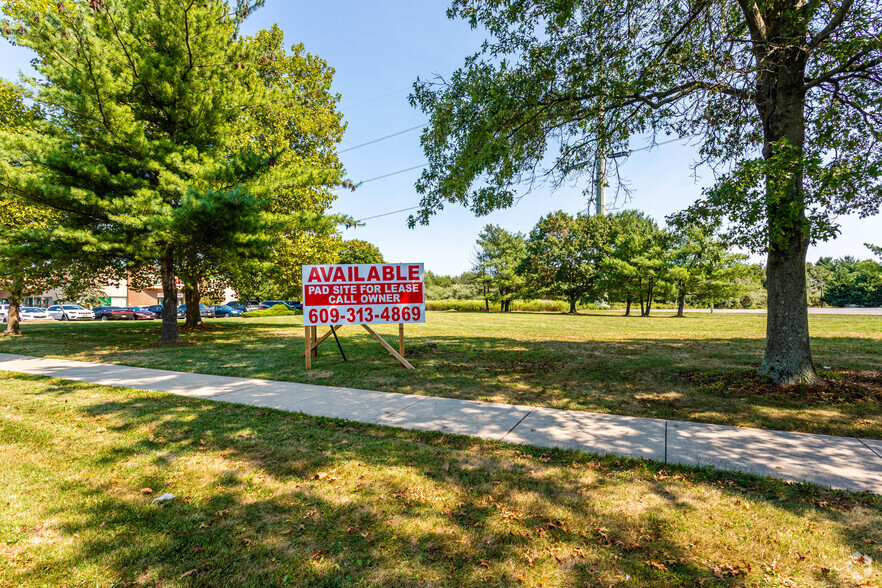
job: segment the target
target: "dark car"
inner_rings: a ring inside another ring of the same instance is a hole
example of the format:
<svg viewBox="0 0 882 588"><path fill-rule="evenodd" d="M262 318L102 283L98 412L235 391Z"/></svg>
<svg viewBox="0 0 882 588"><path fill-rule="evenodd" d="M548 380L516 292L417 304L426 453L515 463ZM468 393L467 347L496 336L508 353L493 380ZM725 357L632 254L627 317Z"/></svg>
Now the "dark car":
<svg viewBox="0 0 882 588"><path fill-rule="evenodd" d="M156 318L161 318L162 310L164 305L158 304L156 305L152 305L144 307L143 308L153 313Z"/></svg>
<svg viewBox="0 0 882 588"><path fill-rule="evenodd" d="M298 308L292 304L295 301L273 300L269 300L261 302L260 307L261 310L271 308L276 305L281 305L286 307L291 310L298 310ZM302 309L302 304L300 308Z"/></svg>
<svg viewBox="0 0 882 588"><path fill-rule="evenodd" d="M297 310L301 310L302 312L302 304L300 301L294 300L289 300L284 302L290 307Z"/></svg>
<svg viewBox="0 0 882 588"><path fill-rule="evenodd" d="M243 311L232 307L228 305L215 305L210 308L214 311L214 315L216 318L233 317L238 317L243 315Z"/></svg>
<svg viewBox="0 0 882 588"><path fill-rule="evenodd" d="M260 302L255 300L244 300L242 301L232 301L225 303L225 305L240 310L244 312L248 311L257 310L260 308Z"/></svg>
<svg viewBox="0 0 882 588"><path fill-rule="evenodd" d="M132 311L134 315L134 320L152 320L157 318L156 314L144 308L136 306L131 307L126 307L127 309Z"/></svg>
<svg viewBox="0 0 882 588"><path fill-rule="evenodd" d="M214 318L215 315L213 310L207 306L200 303L199 306L200 312L200 316L204 318ZM186 318L186 304L183 304L178 307L178 318Z"/></svg>
<svg viewBox="0 0 882 588"><path fill-rule="evenodd" d="M104 321L111 320L132 320L135 318L133 312L126 308L114 306L101 306L93 309L95 320L100 320Z"/></svg>

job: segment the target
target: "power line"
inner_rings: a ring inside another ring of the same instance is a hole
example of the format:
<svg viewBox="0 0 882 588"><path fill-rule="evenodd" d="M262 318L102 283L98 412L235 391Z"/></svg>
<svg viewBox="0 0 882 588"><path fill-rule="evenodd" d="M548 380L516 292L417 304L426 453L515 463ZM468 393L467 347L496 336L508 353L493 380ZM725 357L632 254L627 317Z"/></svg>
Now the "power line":
<svg viewBox="0 0 882 588"><path fill-rule="evenodd" d="M367 99L363 101L353 105L345 107L347 110L355 108L381 99L404 91L410 89L410 86L397 89L382 95Z"/></svg>
<svg viewBox="0 0 882 588"><path fill-rule="evenodd" d="M363 147L369 145L394 137L400 135L422 128L429 121L426 121L418 125L389 135L388 135L351 147L338 151L338 153L343 153Z"/></svg>
<svg viewBox="0 0 882 588"><path fill-rule="evenodd" d="M419 206L411 207L395 211L385 213L361 219L355 222L361 222L390 215L395 214L402 212L413 210L420 208Z"/></svg>
<svg viewBox="0 0 882 588"><path fill-rule="evenodd" d="M636 152L648 150L660 146L676 142L691 137L680 137L657 143L650 144L643 147L615 154L616 155L629 155ZM422 164L362 181L359 185L369 182L396 175L424 167L429 164L426 162ZM395 211L389 212L357 220L360 222L416 209L421 207L416 206ZM389 136L394 136L408 131L408 130L393 134ZM382 138L371 142L375 142L384 139Z"/></svg>
<svg viewBox="0 0 882 588"><path fill-rule="evenodd" d="M359 182L359 186L365 183L385 178L425 167L429 163L427 162L415 166L379 176L366 180Z"/></svg>

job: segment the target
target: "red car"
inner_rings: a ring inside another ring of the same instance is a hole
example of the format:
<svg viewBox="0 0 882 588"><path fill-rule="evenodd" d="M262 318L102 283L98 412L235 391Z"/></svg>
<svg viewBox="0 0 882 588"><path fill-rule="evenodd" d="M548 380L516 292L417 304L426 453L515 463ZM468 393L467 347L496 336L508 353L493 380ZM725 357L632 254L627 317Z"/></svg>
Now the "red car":
<svg viewBox="0 0 882 588"><path fill-rule="evenodd" d="M149 310L134 306L132 307L127 307L126 310L132 311L135 320L152 320L156 318L155 313Z"/></svg>

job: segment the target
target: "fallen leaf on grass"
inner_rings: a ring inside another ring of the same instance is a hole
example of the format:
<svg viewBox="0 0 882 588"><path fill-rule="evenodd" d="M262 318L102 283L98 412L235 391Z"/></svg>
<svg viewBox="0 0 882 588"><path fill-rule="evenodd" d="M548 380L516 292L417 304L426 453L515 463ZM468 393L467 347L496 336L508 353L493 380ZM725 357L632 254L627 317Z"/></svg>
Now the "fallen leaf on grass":
<svg viewBox="0 0 882 588"><path fill-rule="evenodd" d="M730 577L736 577L745 574L745 570L744 570L739 566L733 566L729 563L714 567L713 572L714 575L719 578Z"/></svg>
<svg viewBox="0 0 882 588"><path fill-rule="evenodd" d="M196 569L192 569L188 571L179 576L179 579L182 579L189 576L193 574L198 570Z"/></svg>
<svg viewBox="0 0 882 588"><path fill-rule="evenodd" d="M140 493L145 494L151 494L153 493L153 489L149 488L150 487L145 487L140 490Z"/></svg>
<svg viewBox="0 0 882 588"><path fill-rule="evenodd" d="M851 555L851 560L849 563L849 567L856 565L871 565L873 560L870 556L863 554L859 552L856 552Z"/></svg>

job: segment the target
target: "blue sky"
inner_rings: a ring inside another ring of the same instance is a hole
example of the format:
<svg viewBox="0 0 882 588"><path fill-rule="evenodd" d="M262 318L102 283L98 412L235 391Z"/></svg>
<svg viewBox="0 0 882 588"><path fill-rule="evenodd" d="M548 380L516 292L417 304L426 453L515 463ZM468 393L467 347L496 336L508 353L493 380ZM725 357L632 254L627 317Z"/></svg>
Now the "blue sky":
<svg viewBox="0 0 882 588"><path fill-rule="evenodd" d="M266 5L247 20L243 32L249 34L277 23L285 33L287 43L302 42L308 51L323 58L336 70L334 88L342 97L339 107L349 127L339 148L343 150L426 122L426 116L409 106L407 96L416 77L447 76L480 47L484 33L471 30L466 22L446 19L447 2L428 0L414 2L383 0L374 1L306 2L298 0L267 0ZM590 180L587 176L558 191L540 188L523 197L515 207L478 218L460 206L450 206L432 218L431 225L407 229L407 211L367 220L365 227L344 230L344 238L359 238L377 244L388 262L424 262L429 271L454 275L471 268L475 239L484 225L493 223L514 231L528 232L540 217L559 208L574 214L589 206L581 192ZM695 181L691 167L696 150L684 144L674 143L633 154L621 168L633 191L631 200L611 203L611 208L636 208L647 212L661 222L664 216L688 206L711 179L709 170L699 170L699 182ZM413 186L421 171L417 169L365 183L356 192L340 191L334 210L362 219L416 206L420 199ZM350 179L357 182L420 165L426 161L419 144L418 130L340 154ZM869 258L864 242L882 243L882 220L878 216L863 220L850 217L841 218L842 231L838 239L809 249L810 262L822 256ZM0 40L0 76L16 80L19 70L28 69L29 52ZM647 139L637 137L631 149L647 145Z"/></svg>

